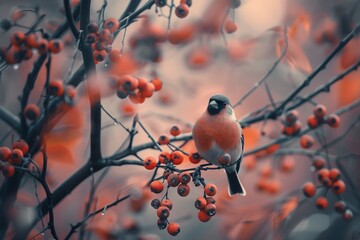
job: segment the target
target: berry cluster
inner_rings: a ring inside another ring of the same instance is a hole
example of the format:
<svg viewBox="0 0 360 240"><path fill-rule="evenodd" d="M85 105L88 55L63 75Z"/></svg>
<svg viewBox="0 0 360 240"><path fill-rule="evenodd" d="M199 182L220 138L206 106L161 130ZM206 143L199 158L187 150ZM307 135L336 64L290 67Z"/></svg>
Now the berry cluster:
<svg viewBox="0 0 360 240"><path fill-rule="evenodd" d="M179 18L185 18L189 13L190 8L192 5L192 0L180 0L179 5L176 6L175 11L175 15ZM168 0L155 0L155 3L157 7L161 8L163 7L168 6L167 1Z"/></svg>
<svg viewBox="0 0 360 240"><path fill-rule="evenodd" d="M302 126L299 120L298 121L299 116L299 112L296 110L293 110L286 112L284 116L283 117L282 122L284 125L282 131L283 134L287 136L292 136L298 134L300 131Z"/></svg>
<svg viewBox="0 0 360 240"><path fill-rule="evenodd" d="M124 99L128 97L130 101L136 104L144 102L146 98L151 98L155 91L160 91L162 87L162 82L159 78L155 78L149 81L145 78L141 77L137 77L127 74L119 76L113 75L109 76L109 82L110 88L117 90L117 95L120 99Z"/></svg>
<svg viewBox="0 0 360 240"><path fill-rule="evenodd" d="M6 61L7 64L12 65L21 63L22 61L31 59L33 55L34 50L41 54L45 54L49 52L55 54L61 52L63 48L63 44L62 40L58 39L54 39L48 40L46 38L40 37L35 33L25 33L20 31L16 31L11 36L11 43L9 47L5 48L0 48L0 58Z"/></svg>
<svg viewBox="0 0 360 240"><path fill-rule="evenodd" d="M12 177L15 173L15 166L20 166L23 164L24 160L24 156L28 153L29 149L29 147L25 140L20 139L20 140L15 141L12 145L12 149L9 148L5 146L0 147L0 170L2 170L3 175L7 177Z"/></svg>
<svg viewBox="0 0 360 240"><path fill-rule="evenodd" d="M313 114L308 117L307 122L308 126L313 129L319 126L320 124L325 123L329 126L333 128L335 128L339 127L340 123L340 119L338 115L334 114L326 115L326 108L324 105L318 104L313 110Z"/></svg>
<svg viewBox="0 0 360 240"><path fill-rule="evenodd" d="M119 30L120 25L117 19L113 18L107 18L104 22L100 30L97 23L91 23L87 25L86 30L86 35L85 42L91 46L93 51L93 56L95 64L96 64L105 60L108 55L109 59L113 62L118 62L120 59L120 53L121 53L119 49L112 49L111 45L113 41L114 37L113 33Z"/></svg>
<svg viewBox="0 0 360 240"><path fill-rule="evenodd" d="M340 179L341 173L339 169L333 168L329 169L324 167L326 163L324 158L318 156L318 157L314 158L313 162L313 166L316 170L317 177L322 186L317 188L313 182L308 182L304 184L303 188L303 192L306 197L310 198L316 195L317 189L322 188L326 188L325 196L321 196L316 199L316 206L320 209L324 209L328 207L328 201L326 197L329 189L336 195L340 195L345 192L346 186L345 182ZM352 218L352 213L351 209L349 209L344 201L337 201L334 206L336 212L341 213L344 219L349 220Z"/></svg>

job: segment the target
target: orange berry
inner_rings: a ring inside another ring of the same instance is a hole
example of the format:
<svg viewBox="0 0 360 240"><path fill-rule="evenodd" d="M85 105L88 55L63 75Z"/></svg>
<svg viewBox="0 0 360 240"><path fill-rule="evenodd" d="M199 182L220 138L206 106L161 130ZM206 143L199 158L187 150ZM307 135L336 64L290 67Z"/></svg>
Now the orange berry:
<svg viewBox="0 0 360 240"><path fill-rule="evenodd" d="M111 33L110 30L106 29L104 29L99 32L99 37L100 41L104 42L108 41L111 37Z"/></svg>
<svg viewBox="0 0 360 240"><path fill-rule="evenodd" d="M11 150L7 147L0 147L0 160L4 162L8 161L8 158L9 160L11 154Z"/></svg>
<svg viewBox="0 0 360 240"><path fill-rule="evenodd" d="M267 178L271 176L272 174L273 169L272 168L271 166L265 166L261 169L260 174L261 176L265 178Z"/></svg>
<svg viewBox="0 0 360 240"><path fill-rule="evenodd" d="M159 156L159 162L162 164L166 164L170 162L171 158L171 156L169 152L164 151L160 153Z"/></svg>
<svg viewBox="0 0 360 240"><path fill-rule="evenodd" d="M176 7L175 12L176 16L179 18L184 18L188 15L189 11L189 6L186 4L180 4L180 5Z"/></svg>
<svg viewBox="0 0 360 240"><path fill-rule="evenodd" d="M207 204L215 204L216 202L216 200L212 197L206 197Z"/></svg>
<svg viewBox="0 0 360 240"><path fill-rule="evenodd" d="M175 150L177 151L173 151L171 154L171 162L176 165L179 165L183 162L184 158L184 154L182 152Z"/></svg>
<svg viewBox="0 0 360 240"><path fill-rule="evenodd" d="M12 148L14 149L18 149L21 150L24 155L28 153L29 149L29 147L26 141L21 139L20 139L16 141L12 144Z"/></svg>
<svg viewBox="0 0 360 240"><path fill-rule="evenodd" d="M25 33L21 32L14 32L11 37L11 43L15 45L19 46L25 41L26 37Z"/></svg>
<svg viewBox="0 0 360 240"><path fill-rule="evenodd" d="M6 165L2 170L3 175L6 177L12 177L15 173L15 167L12 165Z"/></svg>
<svg viewBox="0 0 360 240"><path fill-rule="evenodd" d="M311 182L308 182L304 184L303 187L303 192L306 197L313 197L316 193L316 189L315 185Z"/></svg>
<svg viewBox="0 0 360 240"><path fill-rule="evenodd" d="M267 187L266 189L268 193L273 194L277 194L280 190L280 182L277 180L272 180L267 183Z"/></svg>
<svg viewBox="0 0 360 240"><path fill-rule="evenodd" d="M89 23L86 27L86 32L89 33L95 33L95 34L97 33L99 29L97 23Z"/></svg>
<svg viewBox="0 0 360 240"><path fill-rule="evenodd" d="M267 189L268 187L268 183L266 179L262 178L261 178L257 181L256 186L259 191L263 191Z"/></svg>
<svg viewBox="0 0 360 240"><path fill-rule="evenodd" d="M104 25L103 25L105 29L107 29L112 33L114 33L119 27L119 21L118 23L117 19L113 18L109 18L105 20Z"/></svg>
<svg viewBox="0 0 360 240"><path fill-rule="evenodd" d="M186 197L190 192L190 188L187 184L183 184L183 183L179 185L177 189L178 194L183 197Z"/></svg>
<svg viewBox="0 0 360 240"><path fill-rule="evenodd" d="M314 166L316 170L319 170L325 167L326 162L324 158L320 156L316 156L313 161L312 165Z"/></svg>
<svg viewBox="0 0 360 240"><path fill-rule="evenodd" d="M189 161L194 164L198 164L201 160L201 158L200 154L196 152L197 153L191 153L189 157Z"/></svg>
<svg viewBox="0 0 360 240"><path fill-rule="evenodd" d="M311 148L314 144L315 141L313 137L309 135L304 135L302 136L301 136L300 140L300 144L302 148L307 149Z"/></svg>
<svg viewBox="0 0 360 240"><path fill-rule="evenodd" d="M184 172L179 175L179 179L181 183L185 184L189 183L191 179L191 175L188 173Z"/></svg>
<svg viewBox="0 0 360 240"><path fill-rule="evenodd" d="M218 163L222 166L225 166L229 165L231 161L231 157L229 153L222 153L224 154L220 154L217 158Z"/></svg>
<svg viewBox="0 0 360 240"><path fill-rule="evenodd" d="M351 220L353 217L353 213L350 209L346 209L342 216L343 218L343 219L347 220Z"/></svg>
<svg viewBox="0 0 360 240"><path fill-rule="evenodd" d="M286 158L282 160L281 163L281 170L284 172L289 172L293 170L294 168L294 159L290 158Z"/></svg>
<svg viewBox="0 0 360 240"><path fill-rule="evenodd" d="M314 115L310 115L307 120L307 122L308 126L312 129L316 128L319 124L318 120Z"/></svg>
<svg viewBox="0 0 360 240"><path fill-rule="evenodd" d="M132 76L127 74L128 75L122 75L119 80L121 85L124 87L125 91L134 91L138 86L138 79Z"/></svg>
<svg viewBox="0 0 360 240"><path fill-rule="evenodd" d="M180 0L180 4L187 4L190 8L192 5L192 0Z"/></svg>
<svg viewBox="0 0 360 240"><path fill-rule="evenodd" d="M170 186L172 187L176 187L178 186L180 182L179 177L179 175L175 173L170 174L167 178L167 181Z"/></svg>
<svg viewBox="0 0 360 240"><path fill-rule="evenodd" d="M55 81L51 81L49 84L48 90L48 94L54 96L61 96L63 95L65 91L64 90L64 86L62 81L60 80L53 80Z"/></svg>
<svg viewBox="0 0 360 240"><path fill-rule="evenodd" d="M206 212L202 210L203 211L199 211L198 214L198 219L202 222L208 222L211 218Z"/></svg>
<svg viewBox="0 0 360 240"><path fill-rule="evenodd" d="M174 223L169 223L167 229L168 233L173 236L176 236L180 231L180 227L178 223L172 222Z"/></svg>
<svg viewBox="0 0 360 240"><path fill-rule="evenodd" d="M194 36L196 32L196 29L194 25L188 24L176 29L171 29L168 35L168 39L170 43L175 45L178 44L190 41Z"/></svg>
<svg viewBox="0 0 360 240"><path fill-rule="evenodd" d="M326 187L330 187L332 184L332 182L330 178L328 177L327 177L323 179L322 182L323 186Z"/></svg>
<svg viewBox="0 0 360 240"><path fill-rule="evenodd" d="M179 127L177 126L173 126L170 130L170 134L175 137L179 135L181 132Z"/></svg>
<svg viewBox="0 0 360 240"><path fill-rule="evenodd" d="M215 184L206 184L204 190L205 194L209 196L214 196L216 194L217 190L217 188Z"/></svg>
<svg viewBox="0 0 360 240"><path fill-rule="evenodd" d="M140 91L142 96L146 98L148 98L152 97L153 94L155 90L155 87L153 83L147 83L145 88Z"/></svg>
<svg viewBox="0 0 360 240"><path fill-rule="evenodd" d="M298 119L299 115L299 112L296 110L292 110L288 112L285 115L285 123L289 125L293 125Z"/></svg>
<svg viewBox="0 0 360 240"><path fill-rule="evenodd" d="M167 199L163 199L160 204L160 206L164 206L168 208L170 211L172 209L173 205L171 200Z"/></svg>
<svg viewBox="0 0 360 240"><path fill-rule="evenodd" d="M165 145L169 143L169 138L165 135L161 135L158 140L158 143L161 145Z"/></svg>
<svg viewBox="0 0 360 240"><path fill-rule="evenodd" d="M121 55L121 53L120 49L113 48L110 52L109 55L110 62L111 61L115 63L119 62L121 58L120 53Z"/></svg>
<svg viewBox="0 0 360 240"><path fill-rule="evenodd" d="M24 116L28 119L32 121L37 120L40 115L40 111L39 107L35 104L28 104L24 109Z"/></svg>
<svg viewBox="0 0 360 240"><path fill-rule="evenodd" d="M28 48L23 47L22 50L22 51L24 55L24 60L28 60L32 58L33 54L32 50Z"/></svg>
<svg viewBox="0 0 360 240"><path fill-rule="evenodd" d="M144 163L144 167L149 170L150 170L154 169L157 165L157 162L155 158L151 157L147 157L146 159L145 157Z"/></svg>
<svg viewBox="0 0 360 240"><path fill-rule="evenodd" d="M167 179L169 175L173 173L173 171L169 169L165 169L163 173L163 178L166 179Z"/></svg>
<svg viewBox="0 0 360 240"><path fill-rule="evenodd" d="M64 45L61 39L52 39L54 40L50 40L48 46L50 52L54 54L56 54L62 51L62 50L64 46Z"/></svg>
<svg viewBox="0 0 360 240"><path fill-rule="evenodd" d="M156 79L152 79L150 82L154 85L154 91L160 91L162 88L163 83L162 82L159 78L154 78Z"/></svg>
<svg viewBox="0 0 360 240"><path fill-rule="evenodd" d="M10 160L11 164L17 165L21 165L22 163L22 159L24 155L22 151L19 149L14 149L11 151Z"/></svg>
<svg viewBox="0 0 360 240"><path fill-rule="evenodd" d="M318 179L321 181L325 180L324 179L329 177L329 170L325 168L320 169L317 173L318 175Z"/></svg>
<svg viewBox="0 0 360 240"><path fill-rule="evenodd" d="M36 48L37 49L39 54L41 55L47 53L48 49L48 42L47 40L42 38L43 39L39 39L37 43Z"/></svg>
<svg viewBox="0 0 360 240"><path fill-rule="evenodd" d="M198 210L203 210L206 206L207 205L207 201L206 199L202 197L198 197L195 201L195 208L200 209Z"/></svg>
<svg viewBox="0 0 360 240"><path fill-rule="evenodd" d="M138 79L138 88L139 90L143 90L145 89L148 82L147 82L146 78L140 77Z"/></svg>
<svg viewBox="0 0 360 240"><path fill-rule="evenodd" d="M327 208L328 204L328 202L326 198L324 197L318 197L316 200L316 205L319 209L323 209Z"/></svg>
<svg viewBox="0 0 360 240"><path fill-rule="evenodd" d="M157 210L157 215L160 219L164 220L168 218L170 215L170 210L165 206L160 206Z"/></svg>
<svg viewBox="0 0 360 240"><path fill-rule="evenodd" d="M161 193L163 191L164 187L162 183L160 181L156 180L152 182L151 182L150 186L150 190L155 193Z"/></svg>
<svg viewBox="0 0 360 240"><path fill-rule="evenodd" d="M38 37L35 35L37 34L31 33L27 35L25 41L25 45L30 48L37 48L38 42Z"/></svg>
<svg viewBox="0 0 360 240"><path fill-rule="evenodd" d="M216 213L216 205L214 204L207 204L204 210L207 215L211 217L215 215Z"/></svg>
<svg viewBox="0 0 360 240"><path fill-rule="evenodd" d="M161 8L162 7L166 6L167 4L167 0L155 0L155 2L156 6Z"/></svg>
<svg viewBox="0 0 360 240"><path fill-rule="evenodd" d="M21 50L18 46L14 45L11 46L11 47L6 53L5 59L8 64L11 65L18 63L19 63L23 60L23 56L21 52Z"/></svg>
<svg viewBox="0 0 360 240"><path fill-rule="evenodd" d="M230 20L227 20L225 23L224 27L226 32L228 33L232 33L236 31L237 29L237 25L234 21Z"/></svg>
<svg viewBox="0 0 360 240"><path fill-rule="evenodd" d="M162 230L166 228L167 226L167 221L166 220L158 219L157 224L159 229Z"/></svg>
<svg viewBox="0 0 360 240"><path fill-rule="evenodd" d="M320 104L318 105L314 108L313 112L316 118L321 119L326 115L326 107L323 105Z"/></svg>
<svg viewBox="0 0 360 240"><path fill-rule="evenodd" d="M107 55L107 52L104 50L99 50L101 51L96 50L95 52L94 50L93 56L94 54L94 58L97 62L101 62L104 61Z"/></svg>
<svg viewBox="0 0 360 240"><path fill-rule="evenodd" d="M332 187L332 191L336 194L341 194L345 191L346 187L345 183L341 180L337 180L337 181L333 183Z"/></svg>
<svg viewBox="0 0 360 240"><path fill-rule="evenodd" d="M329 126L333 128L337 128L340 124L340 120L339 116L335 114L332 114L327 117L327 121L326 121Z"/></svg>
<svg viewBox="0 0 360 240"><path fill-rule="evenodd" d="M343 201L339 201L335 203L334 208L337 213L344 213L347 208L347 206L345 202Z"/></svg>
<svg viewBox="0 0 360 240"><path fill-rule="evenodd" d="M340 170L336 168L331 168L333 169L330 169L329 173L329 177L332 181L336 181L337 180L340 178Z"/></svg>

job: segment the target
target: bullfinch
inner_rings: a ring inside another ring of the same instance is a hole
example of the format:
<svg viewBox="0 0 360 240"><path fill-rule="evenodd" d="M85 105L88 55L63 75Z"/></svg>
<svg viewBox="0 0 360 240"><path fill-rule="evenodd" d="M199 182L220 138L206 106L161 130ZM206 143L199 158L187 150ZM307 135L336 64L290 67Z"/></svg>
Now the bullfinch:
<svg viewBox="0 0 360 240"><path fill-rule="evenodd" d="M231 158L230 163L224 169L227 175L229 186L229 192L230 196L238 193L242 195L246 195L246 192L239 180L238 175L243 154L244 146L244 138L242 128L239 122L237 122L234 111L227 97L223 95L213 95L210 99L206 110L196 122L192 131L193 138L197 149L199 153L205 160L214 165L221 166L218 160L220 155L229 154Z"/></svg>

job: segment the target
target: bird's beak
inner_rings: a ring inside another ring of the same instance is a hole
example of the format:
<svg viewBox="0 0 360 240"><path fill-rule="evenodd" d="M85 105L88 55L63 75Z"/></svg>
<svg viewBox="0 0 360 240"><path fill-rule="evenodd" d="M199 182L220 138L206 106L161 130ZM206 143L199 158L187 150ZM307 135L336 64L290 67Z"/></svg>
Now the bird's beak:
<svg viewBox="0 0 360 240"><path fill-rule="evenodd" d="M208 105L208 109L210 109L217 110L219 107L216 101L214 100L212 100Z"/></svg>

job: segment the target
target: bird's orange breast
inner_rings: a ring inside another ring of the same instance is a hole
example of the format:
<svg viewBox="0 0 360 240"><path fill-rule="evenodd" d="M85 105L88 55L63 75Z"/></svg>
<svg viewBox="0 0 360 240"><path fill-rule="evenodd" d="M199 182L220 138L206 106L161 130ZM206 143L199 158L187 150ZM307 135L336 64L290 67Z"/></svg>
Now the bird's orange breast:
<svg viewBox="0 0 360 240"><path fill-rule="evenodd" d="M199 151L205 151L209 150L214 141L222 150L226 151L231 150L239 146L241 135L241 129L239 123L230 119L226 118L221 114L215 116L211 116L206 113L204 113L200 119L196 123L193 129L193 136L197 147Z"/></svg>

